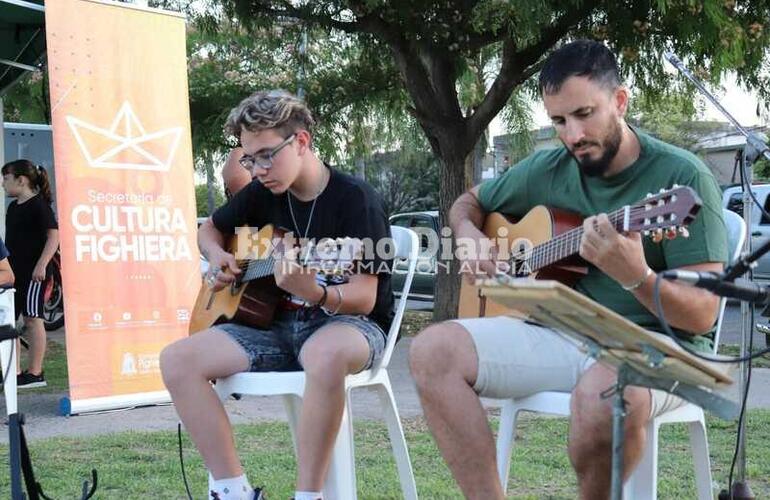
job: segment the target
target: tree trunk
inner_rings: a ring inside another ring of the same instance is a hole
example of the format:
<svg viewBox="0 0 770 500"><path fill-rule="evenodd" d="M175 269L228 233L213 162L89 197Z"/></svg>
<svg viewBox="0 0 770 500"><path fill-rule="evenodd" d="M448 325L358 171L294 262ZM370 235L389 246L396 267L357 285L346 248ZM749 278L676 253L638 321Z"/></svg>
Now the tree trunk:
<svg viewBox="0 0 770 500"><path fill-rule="evenodd" d="M475 146L471 156L473 160L473 169L472 186L478 185L482 181L482 177L484 166L484 161L488 144L486 133L481 135L481 136Z"/></svg>
<svg viewBox="0 0 770 500"><path fill-rule="evenodd" d="M439 249L441 253L437 257L439 263L436 274L433 318L435 322L456 318L460 287L459 262L454 257L455 242L453 235L447 238L440 232L439 236L443 243L451 244L451 255L449 259L445 259L443 245ZM441 169L439 199L440 228L448 227L448 216L450 208L456 199L467 190L473 175L467 176L466 170L468 166L472 166L472 151L463 155L457 149L452 153L448 154L441 158L440 167Z"/></svg>

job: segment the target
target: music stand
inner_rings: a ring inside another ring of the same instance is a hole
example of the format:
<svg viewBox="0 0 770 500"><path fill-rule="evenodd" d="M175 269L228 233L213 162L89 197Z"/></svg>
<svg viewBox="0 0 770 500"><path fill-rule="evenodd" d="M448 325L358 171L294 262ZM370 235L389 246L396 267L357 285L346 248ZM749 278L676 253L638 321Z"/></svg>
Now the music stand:
<svg viewBox="0 0 770 500"><path fill-rule="evenodd" d="M737 403L719 395L734 383L728 372L733 365L713 363L700 359L685 351L666 335L646 330L585 296L558 282L501 276L497 278L484 280L479 283L483 295L536 321L578 341L593 358L616 367L618 372L616 385L602 395L613 398L613 436L611 498L617 500L622 498L623 449L625 408L623 393L626 386L631 385L647 387L666 391L698 405L723 419L735 419L739 410Z"/></svg>

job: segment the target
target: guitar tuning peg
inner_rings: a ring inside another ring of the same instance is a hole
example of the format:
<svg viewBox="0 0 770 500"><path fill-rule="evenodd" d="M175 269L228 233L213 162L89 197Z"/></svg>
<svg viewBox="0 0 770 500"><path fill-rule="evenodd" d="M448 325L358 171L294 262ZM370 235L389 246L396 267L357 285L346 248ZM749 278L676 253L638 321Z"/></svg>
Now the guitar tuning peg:
<svg viewBox="0 0 770 500"><path fill-rule="evenodd" d="M643 236L647 237L650 236L651 232L651 231L647 229L642 231Z"/></svg>
<svg viewBox="0 0 770 500"><path fill-rule="evenodd" d="M666 239L671 240L675 239L677 236L677 231L676 226L671 226L665 230L665 235Z"/></svg>
<svg viewBox="0 0 770 500"><path fill-rule="evenodd" d="M653 194L649 192L648 192L645 197L646 198L652 198L653 196Z"/></svg>
<svg viewBox="0 0 770 500"><path fill-rule="evenodd" d="M659 193L663 193L667 191L665 188L661 188L659 191Z"/></svg>
<svg viewBox="0 0 770 500"><path fill-rule="evenodd" d="M677 229L682 237L687 238L689 237L689 231L686 227L682 226Z"/></svg>
<svg viewBox="0 0 770 500"><path fill-rule="evenodd" d="M675 184L672 185L672 188L678 188L681 186L679 185L675 183Z"/></svg>
<svg viewBox="0 0 770 500"><path fill-rule="evenodd" d="M663 234L663 230L661 229L656 229L653 233L652 235L652 239L654 243L660 243L663 239L664 235Z"/></svg>

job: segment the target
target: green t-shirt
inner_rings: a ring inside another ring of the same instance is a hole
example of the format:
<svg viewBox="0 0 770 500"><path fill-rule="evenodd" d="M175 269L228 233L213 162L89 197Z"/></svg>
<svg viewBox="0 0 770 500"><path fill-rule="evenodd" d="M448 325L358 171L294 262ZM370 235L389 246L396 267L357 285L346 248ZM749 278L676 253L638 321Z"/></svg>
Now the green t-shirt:
<svg viewBox="0 0 770 500"><path fill-rule="evenodd" d="M609 213L624 206L636 204L649 193L658 193L661 188L668 189L675 184L692 187L704 203L689 227L690 238L679 237L656 244L649 238L642 239L647 264L656 272L672 268L708 262L727 262L728 255L726 229L722 216L720 191L712 173L695 155L635 130L641 146L640 156L634 163L619 173L608 178L582 176L575 160L565 148L537 151L510 169L500 177L486 182L480 186L479 199L483 209L488 212L495 211L518 217L522 216L535 206L540 205L567 210L585 217L602 213ZM629 292L624 290L621 285L594 266L589 266L589 273L577 283L576 290L643 327L654 330L661 330L657 318ZM697 336L681 335L701 352L711 350L712 335Z"/></svg>

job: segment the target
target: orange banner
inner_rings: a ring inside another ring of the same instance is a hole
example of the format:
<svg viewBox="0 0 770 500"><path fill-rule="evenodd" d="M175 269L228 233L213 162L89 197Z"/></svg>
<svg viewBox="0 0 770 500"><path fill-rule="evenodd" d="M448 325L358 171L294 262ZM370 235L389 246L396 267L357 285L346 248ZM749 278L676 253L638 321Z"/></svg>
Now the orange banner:
<svg viewBox="0 0 770 500"><path fill-rule="evenodd" d="M189 116L184 18L175 14L121 4L83 0L58 0L46 3L46 31L53 127L57 209L60 227L66 339L71 407L64 405L63 412L73 413L168 400L159 372L158 354L165 345L187 334L190 313L200 282Z"/></svg>

